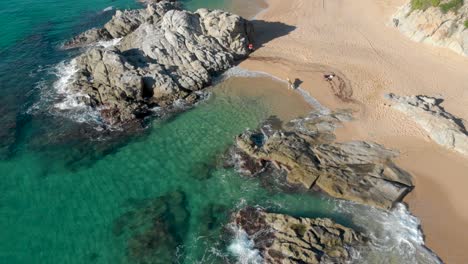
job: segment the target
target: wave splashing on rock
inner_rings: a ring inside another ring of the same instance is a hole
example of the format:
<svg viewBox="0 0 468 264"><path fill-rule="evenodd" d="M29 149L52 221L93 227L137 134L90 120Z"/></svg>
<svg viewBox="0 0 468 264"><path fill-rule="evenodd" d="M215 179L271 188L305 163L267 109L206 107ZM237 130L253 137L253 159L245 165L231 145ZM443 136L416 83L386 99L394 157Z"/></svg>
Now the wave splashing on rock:
<svg viewBox="0 0 468 264"><path fill-rule="evenodd" d="M238 226L234 225L230 225L229 227L233 233L233 239L231 243L228 248L228 251L235 256L238 260L237 264L262 264L263 260L258 249L255 249L254 241L250 239L247 233L243 229Z"/></svg>
<svg viewBox="0 0 468 264"><path fill-rule="evenodd" d="M237 61L246 57L249 52L248 47L253 29L251 23L236 15L217 10L200 9L194 13L179 9L179 5L166 1L148 5L146 9L118 11L104 27L88 30L64 44L64 48L88 47L83 54L74 59L76 70L67 86L67 90L77 94L78 102L98 111L103 122L112 126L140 120L155 113L150 110L157 107L165 109L181 103L191 105L202 99L197 92L213 83L213 77L232 67Z"/></svg>
<svg viewBox="0 0 468 264"><path fill-rule="evenodd" d="M361 263L416 263L437 264L442 262L432 251L425 246L424 241L424 237L419 219L412 215L404 204L400 203L396 204L392 210L388 211L344 201L340 201L337 205L337 210L347 215L354 225L364 232L370 242L367 247L360 248L357 260Z"/></svg>
<svg viewBox="0 0 468 264"><path fill-rule="evenodd" d="M60 115L63 115L79 123L94 123L101 124L98 110L86 105L83 100L90 97L88 95L80 92L74 92L69 89L69 85L74 81L75 76L78 71L76 60L72 58L72 60L62 62L52 69L52 73L59 79L53 84L54 102L55 100L53 107L59 111L55 112Z"/></svg>

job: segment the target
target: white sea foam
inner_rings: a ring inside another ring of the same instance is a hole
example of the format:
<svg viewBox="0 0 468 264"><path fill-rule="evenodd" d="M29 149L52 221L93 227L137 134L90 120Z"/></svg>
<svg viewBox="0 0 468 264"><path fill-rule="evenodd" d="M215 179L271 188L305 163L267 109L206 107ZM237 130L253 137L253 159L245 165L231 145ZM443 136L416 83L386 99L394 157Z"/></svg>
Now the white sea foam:
<svg viewBox="0 0 468 264"><path fill-rule="evenodd" d="M70 62L63 61L58 64L54 69L53 73L58 79L54 82L53 87L57 94L63 97L63 101L62 99L61 102L55 104L55 107L61 110L67 110L74 109L85 105L77 100L81 96L85 96L78 93L72 93L68 87L71 82L73 82L73 79L77 71L76 62L75 60L68 61Z"/></svg>
<svg viewBox="0 0 468 264"><path fill-rule="evenodd" d="M111 11L115 8L113 6L109 6L105 8L101 11L104 13L105 12Z"/></svg>
<svg viewBox="0 0 468 264"><path fill-rule="evenodd" d="M302 96L306 101L308 103L316 110L322 114L327 114L331 113L330 109L327 108L321 104L318 100L313 97L306 91L300 87L299 87L295 90L302 95Z"/></svg>
<svg viewBox="0 0 468 264"><path fill-rule="evenodd" d="M248 78L265 77L287 84L287 81L280 78L274 75L261 71L257 71L247 70L238 66L231 68L221 75L221 77L215 80L215 84L226 80L232 77L243 77ZM294 90L297 92L304 98L304 100L310 104L316 110L323 114L329 114L330 110L321 104L318 100L313 97L306 91L299 86Z"/></svg>
<svg viewBox="0 0 468 264"><path fill-rule="evenodd" d="M58 112L66 116L79 123L90 122L99 122L100 117L98 111L86 105L86 104L82 101L90 96L79 92L69 90L69 86L74 80L75 75L78 70L76 66L76 59L61 62L53 69L52 73L58 78L53 84L53 91L56 93L54 107Z"/></svg>
<svg viewBox="0 0 468 264"><path fill-rule="evenodd" d="M260 264L264 262L260 254L259 250L254 248L254 243L249 237L247 233L242 229L234 225L230 226L234 234L233 239L231 243L228 247L228 251L237 258L237 264Z"/></svg>
<svg viewBox="0 0 468 264"><path fill-rule="evenodd" d="M245 77L249 78L260 77L269 77L273 78L277 80L281 80L280 79L274 76L264 72L247 70L238 66L236 66L229 69L222 74L221 77L220 81L223 81L228 79L232 77Z"/></svg>
<svg viewBox="0 0 468 264"><path fill-rule="evenodd" d="M105 41L100 41L95 44L95 46L99 46L105 48L107 48L115 46L120 42L122 38L116 38L111 40Z"/></svg>
<svg viewBox="0 0 468 264"><path fill-rule="evenodd" d="M370 239L371 247L362 249L359 255L361 259L358 261L361 263L387 263L388 260L393 260L389 263L429 263L441 263L440 259L428 249L424 245L424 237L420 227L420 221L410 213L404 204L398 204L390 211L385 211L378 209L342 201L338 203L338 210L349 215L353 223L362 229Z"/></svg>

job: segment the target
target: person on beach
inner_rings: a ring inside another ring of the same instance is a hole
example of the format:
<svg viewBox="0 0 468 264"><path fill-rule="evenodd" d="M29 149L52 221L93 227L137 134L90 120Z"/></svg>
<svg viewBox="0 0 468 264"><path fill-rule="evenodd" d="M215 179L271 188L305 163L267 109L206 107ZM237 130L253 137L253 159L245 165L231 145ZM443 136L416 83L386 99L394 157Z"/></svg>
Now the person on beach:
<svg viewBox="0 0 468 264"><path fill-rule="evenodd" d="M294 89L295 88L293 82L289 79L291 78L287 78L288 88L289 89Z"/></svg>
<svg viewBox="0 0 468 264"><path fill-rule="evenodd" d="M332 81L335 76L335 74L333 73L329 74L325 74L324 77L326 80L330 82L331 81Z"/></svg>
<svg viewBox="0 0 468 264"><path fill-rule="evenodd" d="M254 47L255 46L251 43L249 43L248 46L249 51L252 52L255 50Z"/></svg>

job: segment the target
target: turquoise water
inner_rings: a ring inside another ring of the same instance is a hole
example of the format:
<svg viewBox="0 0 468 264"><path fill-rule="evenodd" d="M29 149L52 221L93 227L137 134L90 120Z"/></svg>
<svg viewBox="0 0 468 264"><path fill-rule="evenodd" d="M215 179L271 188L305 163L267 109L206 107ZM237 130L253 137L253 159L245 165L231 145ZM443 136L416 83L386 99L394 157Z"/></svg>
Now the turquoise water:
<svg viewBox="0 0 468 264"><path fill-rule="evenodd" d="M313 196L297 194L293 195L281 194L263 187L259 181L239 177L234 171L222 167L222 156L237 134L249 127L255 127L262 120L272 114L270 106L263 104L260 98L229 95L221 88L206 102L196 108L167 121L155 121L146 134L129 142L111 154L102 156L90 164L70 167L62 160L69 160L68 155L74 156L73 150L63 147L58 154L24 151L7 161L0 162L0 168L2 172L0 214L0 227L3 231L0 241L0 263L170 263L163 261L143 262L149 251L155 252L170 240L179 237L175 245L183 245L179 253L181 263L191 263L202 258L205 252L215 246L220 238L220 228L227 222L229 213L239 205L260 205L282 211L302 212L310 214L331 211L327 202ZM159 237L160 241L148 248L143 245L134 245L141 254L131 255L131 239L150 230L136 231L125 225L135 223L139 226L151 225L157 213L146 208L147 204L158 203L158 197L167 196L170 201L177 200L177 195L181 195L183 200L167 205L181 218L179 222L172 220L170 224L176 224ZM176 255L175 246L159 253L156 259L164 258L164 254L169 254L171 259ZM137 215L135 219L120 220L130 211ZM218 259L213 254L205 254L205 258ZM116 225L123 225L120 231L116 231ZM220 251L226 248L220 245ZM175 191L181 192L174 196Z"/></svg>
<svg viewBox="0 0 468 264"><path fill-rule="evenodd" d="M194 109L164 121L152 121L148 130L132 135L109 137L102 141L91 140L98 133L84 124L78 124L62 116L54 116L43 95L57 78L53 73L56 65L75 56L76 52L63 51L58 48L63 41L88 28L103 24L114 12L102 12L106 7L131 8L139 6L132 1L95 1L1 1L0 6L0 22L4 33L0 37L0 79L2 96L0 100L0 159L1 178L0 183L0 263L224 263L235 259L228 253L224 229L230 213L239 205L261 205L278 210L316 214L328 211L329 204L318 197L281 194L263 187L260 181L241 178L234 170L222 168L222 156L236 135L248 127L255 127L264 119L274 113L272 106L255 96L241 96L218 91L206 102ZM224 1L187 1L185 6L191 9L202 6L217 8L224 6Z"/></svg>
<svg viewBox="0 0 468 264"><path fill-rule="evenodd" d="M71 37L85 28L99 24L105 21L112 12L104 12L105 9L111 7L114 9L127 9L141 7L136 0L82 0L78 1L66 0L62 1L52 0L41 1L27 0L2 0L0 3L0 23L2 26L2 33L0 36L0 52L14 44L26 40L33 35L47 28L47 37L58 38L65 36ZM187 0L182 2L186 8L192 10L203 7L214 8L224 8L229 0Z"/></svg>
<svg viewBox="0 0 468 264"><path fill-rule="evenodd" d="M100 0L60 1L2 0L0 4L0 22L2 30L0 42L0 263L234 263L238 260L228 249L233 240L226 227L230 214L237 208L247 205L259 205L274 211L300 216L326 216L347 224L352 224L383 243L371 252L374 259L392 259L393 263L413 263L422 242L417 220L410 217L404 208L389 214L308 194L283 192L261 179L242 178L234 170L223 167L223 156L236 135L248 128L254 128L270 115L277 115L280 108L272 103L282 100L266 100L264 94L247 93L231 93L233 89L265 89L277 85L268 79L252 82L227 82L215 88L212 97L195 108L166 120L149 120L148 129L129 134L124 131L108 133L95 130L92 124L78 123L65 116L55 114L46 95L57 79L55 66L75 56L80 51L63 51L58 48L65 40L86 29L101 25L111 17L113 11L103 11L106 7L121 8L132 8L140 6L132 0ZM183 2L187 8L206 7L217 8L227 6L229 0L194 0Z"/></svg>

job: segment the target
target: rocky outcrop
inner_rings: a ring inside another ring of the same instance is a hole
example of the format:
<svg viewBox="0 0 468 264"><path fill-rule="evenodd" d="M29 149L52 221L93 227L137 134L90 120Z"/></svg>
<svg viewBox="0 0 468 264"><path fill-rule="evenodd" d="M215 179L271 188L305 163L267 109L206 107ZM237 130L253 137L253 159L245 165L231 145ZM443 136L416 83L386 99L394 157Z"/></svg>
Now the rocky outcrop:
<svg viewBox="0 0 468 264"><path fill-rule="evenodd" d="M438 46L449 48L463 55L468 55L468 3L466 0L463 5L455 10L448 10L445 12L438 6L431 6L426 9L418 10L414 10L411 3L409 3L399 9L393 18L393 25L398 28L401 32L409 37L414 41L427 43Z"/></svg>
<svg viewBox="0 0 468 264"><path fill-rule="evenodd" d="M173 2L177 2L177 0L138 0L138 2L145 4L150 4L159 3L165 1Z"/></svg>
<svg viewBox="0 0 468 264"><path fill-rule="evenodd" d="M234 219L235 225L239 227L246 232L249 237L254 243L256 249L258 249L265 263L301 264L304 263L312 264L319 263L347 263L351 260L352 248L365 244L365 238L360 234L329 219L315 218L297 218L287 215L268 213L260 209L249 207L241 210L235 214Z"/></svg>
<svg viewBox="0 0 468 264"><path fill-rule="evenodd" d="M70 49L71 48L76 48L81 47L87 45L91 45L99 41L108 41L112 39L112 37L108 31L106 29L102 28L95 28L93 29L92 29L82 33L68 41L64 44L64 48Z"/></svg>
<svg viewBox="0 0 468 264"><path fill-rule="evenodd" d="M428 133L429 137L437 143L443 146L463 154L468 155L468 134L465 121L450 114L441 106L443 99L420 95L416 96L398 96L394 94L389 94L385 97L393 102L392 107L406 114L423 128Z"/></svg>
<svg viewBox="0 0 468 264"><path fill-rule="evenodd" d="M269 166L287 172L287 182L301 185L309 189L318 189L333 197L349 200L368 205L386 209L390 208L412 190L413 186L410 175L396 166L391 159L397 156L396 152L389 150L378 144L359 141L340 143L334 142L333 130L344 116L336 114L324 115L313 114L308 118L297 121L287 128L278 130L267 130L263 128L257 131L247 131L236 138L238 166L244 174L253 175Z"/></svg>
<svg viewBox="0 0 468 264"><path fill-rule="evenodd" d="M93 29L81 34L64 45L66 48L77 47L89 47L82 55L75 59L76 73L68 88L76 94L79 102L100 110L103 120L110 124L118 124L128 122L151 114L151 107L169 107L176 103L192 104L200 98L198 91L211 84L212 76L230 68L238 60L245 58L248 54L249 35L252 30L251 24L239 16L217 10L200 9L194 13L178 9L178 5L167 1L148 5L146 9L123 11L117 11L113 18L100 29ZM117 45L98 45L101 41L114 41Z"/></svg>

